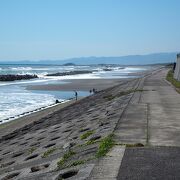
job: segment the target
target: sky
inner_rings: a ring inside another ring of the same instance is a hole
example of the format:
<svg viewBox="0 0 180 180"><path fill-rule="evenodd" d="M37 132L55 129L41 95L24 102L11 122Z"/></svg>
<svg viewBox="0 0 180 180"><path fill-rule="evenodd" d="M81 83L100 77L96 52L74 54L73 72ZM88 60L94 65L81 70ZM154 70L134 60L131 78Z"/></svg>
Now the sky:
<svg viewBox="0 0 180 180"><path fill-rule="evenodd" d="M180 0L0 0L0 61L9 60L54 60L65 59L75 57L102 56L118 56L138 54L146 54L160 52L175 52L180 51Z"/></svg>

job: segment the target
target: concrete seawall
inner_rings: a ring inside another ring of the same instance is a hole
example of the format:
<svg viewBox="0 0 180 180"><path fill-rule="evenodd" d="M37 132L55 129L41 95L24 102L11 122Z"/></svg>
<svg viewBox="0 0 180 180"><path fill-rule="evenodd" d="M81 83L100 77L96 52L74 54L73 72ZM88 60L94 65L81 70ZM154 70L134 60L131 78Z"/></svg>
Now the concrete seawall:
<svg viewBox="0 0 180 180"><path fill-rule="evenodd" d="M129 180L136 179L140 180L159 179L180 179L180 114L180 96L173 86L168 83L165 78L169 70L168 68L160 68L138 79L134 79L126 81L73 103L63 108L58 108L51 113L44 114L37 117L32 116L22 126L20 121L16 120L17 124L10 129L10 125L4 129L0 129L0 179L37 180L57 180L61 179L82 180ZM97 155L111 145L114 147L105 155L99 157Z"/></svg>
<svg viewBox="0 0 180 180"><path fill-rule="evenodd" d="M176 66L174 74L174 78L178 80L179 82L180 80L180 54L177 54L177 59Z"/></svg>

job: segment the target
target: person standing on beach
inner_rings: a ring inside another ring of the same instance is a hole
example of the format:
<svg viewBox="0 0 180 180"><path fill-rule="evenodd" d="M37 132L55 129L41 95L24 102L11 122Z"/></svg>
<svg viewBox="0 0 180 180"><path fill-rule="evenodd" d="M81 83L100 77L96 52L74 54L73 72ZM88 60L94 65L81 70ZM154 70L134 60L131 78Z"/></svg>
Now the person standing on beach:
<svg viewBox="0 0 180 180"><path fill-rule="evenodd" d="M75 92L75 98L77 102L77 100L78 94L76 90Z"/></svg>

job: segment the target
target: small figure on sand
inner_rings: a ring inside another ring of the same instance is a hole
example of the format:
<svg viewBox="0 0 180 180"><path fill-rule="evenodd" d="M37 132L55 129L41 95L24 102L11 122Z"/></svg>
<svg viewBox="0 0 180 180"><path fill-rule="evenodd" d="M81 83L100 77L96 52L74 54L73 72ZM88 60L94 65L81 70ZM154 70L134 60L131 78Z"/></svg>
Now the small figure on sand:
<svg viewBox="0 0 180 180"><path fill-rule="evenodd" d="M91 91L91 88L89 91L90 95L92 92L93 94L97 93L97 91L94 87Z"/></svg>
<svg viewBox="0 0 180 180"><path fill-rule="evenodd" d="M77 100L78 95L77 91L73 91L75 92L75 98L77 102Z"/></svg>
<svg viewBox="0 0 180 180"><path fill-rule="evenodd" d="M94 88L93 87L92 91L95 95L96 92L96 89Z"/></svg>
<svg viewBox="0 0 180 180"><path fill-rule="evenodd" d="M56 104L59 103L60 103L58 99L56 99Z"/></svg>
<svg viewBox="0 0 180 180"><path fill-rule="evenodd" d="M176 63L174 61L173 68L173 72L174 72L176 67Z"/></svg>

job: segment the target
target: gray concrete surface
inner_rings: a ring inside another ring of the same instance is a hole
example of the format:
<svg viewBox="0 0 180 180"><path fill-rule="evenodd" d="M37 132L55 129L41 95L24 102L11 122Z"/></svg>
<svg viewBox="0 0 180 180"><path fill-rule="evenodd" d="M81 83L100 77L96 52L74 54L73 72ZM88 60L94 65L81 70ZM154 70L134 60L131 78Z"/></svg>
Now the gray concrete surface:
<svg viewBox="0 0 180 180"><path fill-rule="evenodd" d="M179 82L180 80L180 54L177 54L176 66L174 74L174 78L178 80Z"/></svg>
<svg viewBox="0 0 180 180"><path fill-rule="evenodd" d="M171 180L179 180L180 178L180 147L151 147L147 148L127 148L124 155L120 169L119 173L118 180Z"/></svg>
<svg viewBox="0 0 180 180"><path fill-rule="evenodd" d="M96 165L95 166L91 174L90 180L113 180L117 179L118 175L119 167L120 167L123 156L124 156L125 146L114 146L110 152L108 153L106 157L100 159Z"/></svg>
<svg viewBox="0 0 180 180"><path fill-rule="evenodd" d="M142 143L145 145L174 146L180 146L180 94L178 94L174 87L171 86L165 79L168 69L164 69L152 74L152 75L142 78L138 88L140 91L135 92L131 99L129 104L122 115L117 125L115 130L116 140L120 143Z"/></svg>
<svg viewBox="0 0 180 180"><path fill-rule="evenodd" d="M125 152L119 171L118 180L124 180L122 179L131 180L161 179L165 180L174 179L180 179L180 140L180 94L178 94L173 86L165 80L168 69L163 69L146 77L141 80L140 87L144 90L135 93L120 120L115 131L116 136L116 140L120 143L134 144L140 142L144 144L145 148L140 147L126 148Z"/></svg>
<svg viewBox="0 0 180 180"><path fill-rule="evenodd" d="M143 91L142 94L140 103L147 104L148 108L149 134L149 144L152 145L175 146L180 146L180 140L179 142L180 136L180 94L178 94L174 88L166 82L165 78L167 73L167 70L163 70L158 73L153 75L145 80L143 89L148 91Z"/></svg>

